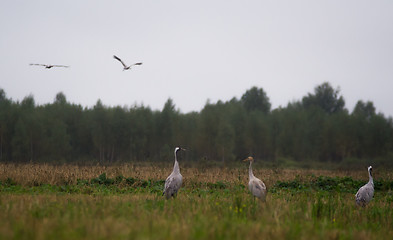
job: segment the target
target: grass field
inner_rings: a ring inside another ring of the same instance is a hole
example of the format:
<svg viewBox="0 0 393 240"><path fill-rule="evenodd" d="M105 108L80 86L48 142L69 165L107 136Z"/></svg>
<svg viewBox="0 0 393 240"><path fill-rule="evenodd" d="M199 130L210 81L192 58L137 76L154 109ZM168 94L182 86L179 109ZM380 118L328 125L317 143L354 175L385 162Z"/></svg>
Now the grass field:
<svg viewBox="0 0 393 240"><path fill-rule="evenodd" d="M85 166L67 165L57 166L41 164L0 164L0 239L7 239L356 239L393 239L393 177L389 171L374 169L376 191L373 201L365 208L357 208L354 203L354 196L359 186L368 181L367 170L346 172L341 171L266 169L261 169L255 164L254 174L265 182L269 191L266 204L254 200L247 190L248 177L247 170L248 164L230 168L181 166L184 183L176 199L165 200L162 193L165 178L172 172L172 163L155 165L149 164L126 164L111 166Z"/></svg>

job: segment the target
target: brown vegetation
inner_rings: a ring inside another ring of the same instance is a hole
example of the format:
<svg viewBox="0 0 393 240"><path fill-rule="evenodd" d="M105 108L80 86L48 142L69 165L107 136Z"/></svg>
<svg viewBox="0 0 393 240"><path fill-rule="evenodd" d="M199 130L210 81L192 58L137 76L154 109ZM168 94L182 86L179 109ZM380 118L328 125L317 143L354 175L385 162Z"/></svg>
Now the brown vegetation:
<svg viewBox="0 0 393 240"><path fill-rule="evenodd" d="M236 167L200 166L193 166L182 163L181 170L184 177L184 188L176 198L168 201L163 198L160 191L131 191L126 194L118 194L109 187L104 186L107 192L101 192L101 184L84 189L96 188L96 192L63 192L59 186L53 191L40 192L45 186L37 187L38 191L21 191L19 187L14 188L4 185L4 192L0 192L0 239L231 239L257 239L261 238L278 239L382 239L392 235L392 192L377 192L372 202L365 208L356 208L353 193L334 191L279 191L268 194L266 203L255 202L246 188L237 188L239 182L245 185L248 181L248 164L240 164ZM128 178L163 180L172 172L172 163L147 163L123 164L107 166L97 165L92 166L35 164L10 164L0 163L0 181L5 181L9 178L28 189L36 189L35 185L45 184L60 185L77 183L77 179L91 180L104 173L109 179L120 175ZM254 170L254 174L264 180L268 187L272 186L278 181L286 181L295 179L307 181L311 176L349 177L365 180L369 179L366 171L303 170L287 169L262 169L256 164ZM216 183L218 182L230 183L232 187L223 189L217 188L199 191L203 183ZM376 178L392 179L392 173L376 169Z"/></svg>
<svg viewBox="0 0 393 240"><path fill-rule="evenodd" d="M65 184L75 184L78 179L89 180L97 177L104 172L108 178L113 178L120 175L127 178L131 177L139 179L165 180L172 170L172 164L152 163L142 163L131 164L131 163L107 166L98 165L90 166L83 166L68 164L62 165L40 164L14 164L0 163L0 181L5 181L8 177L18 184L25 186L32 186L42 184L62 185ZM184 178L184 185L195 182L209 182L214 183L219 181L232 183L237 182L246 183L248 178L248 165L245 164L238 168L208 167L181 167L181 172ZM286 181L291 180L297 177L301 180L312 175L317 176L321 176L340 177L349 176L355 179L368 179L367 171L358 171L295 169L259 169L257 165L254 168L254 174L263 180L269 186L273 185L276 181ZM393 174L385 170L376 169L374 178L393 179Z"/></svg>

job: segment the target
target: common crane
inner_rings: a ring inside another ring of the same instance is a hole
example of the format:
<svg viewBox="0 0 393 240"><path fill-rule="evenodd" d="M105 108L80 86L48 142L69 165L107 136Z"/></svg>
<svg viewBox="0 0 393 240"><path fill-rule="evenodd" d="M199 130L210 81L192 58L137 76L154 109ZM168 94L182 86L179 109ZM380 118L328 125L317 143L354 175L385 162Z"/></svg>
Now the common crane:
<svg viewBox="0 0 393 240"><path fill-rule="evenodd" d="M242 160L244 161L248 161L250 162L249 169L249 184L248 184L250 192L251 192L254 197L255 200L255 196L256 197L264 202L266 201L267 190L266 186L263 181L254 176L252 169L252 163L254 162L254 158L252 157L247 157L249 158Z"/></svg>
<svg viewBox="0 0 393 240"><path fill-rule="evenodd" d="M29 65L34 66L44 66L46 69L50 69L54 67L62 67L67 68L70 66L62 65L57 65L41 64L34 64L32 63Z"/></svg>
<svg viewBox="0 0 393 240"><path fill-rule="evenodd" d="M179 164L177 160L177 153L181 150L185 151L186 150L180 147L176 147L174 153L175 157L175 161L172 173L168 176L165 182L165 185L163 195L165 195L167 200L168 199L172 197L175 197L182 184L182 176L180 173Z"/></svg>
<svg viewBox="0 0 393 240"><path fill-rule="evenodd" d="M372 174L372 166L369 166L368 169L369 176L369 180L368 183L361 187L356 194L355 197L356 204L363 207L371 201L373 197L374 193L374 186Z"/></svg>
<svg viewBox="0 0 393 240"><path fill-rule="evenodd" d="M114 55L113 57L117 60L121 62L120 63L123 65L123 71L126 70L132 69L131 68L132 66L137 65L142 65L142 62L135 63L131 65L127 66L120 58Z"/></svg>

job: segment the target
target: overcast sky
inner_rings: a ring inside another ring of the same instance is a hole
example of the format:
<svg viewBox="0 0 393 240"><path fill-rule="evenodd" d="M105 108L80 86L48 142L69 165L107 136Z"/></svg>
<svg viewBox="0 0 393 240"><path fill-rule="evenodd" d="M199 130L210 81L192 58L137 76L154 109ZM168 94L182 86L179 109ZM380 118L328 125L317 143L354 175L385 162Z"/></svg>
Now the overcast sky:
<svg viewBox="0 0 393 240"><path fill-rule="evenodd" d="M51 103L58 92L63 92L69 102L91 107L100 99L107 106L143 104L155 110L161 109L168 98L172 98L176 106L181 112L200 111L209 99L213 103L219 100L226 101L234 97L240 98L247 90L254 86L265 89L273 108L284 107L291 101L299 100L327 80L335 88L340 87L350 113L358 100L372 101L378 111L393 117L393 1L332 0L318 1L272 1L258 0L254 1L206 0L193 1L177 0L154 1L150 0L104 1L93 0L77 1L45 1L15 0L0 2L0 87L15 101L32 94L37 104ZM114 53L127 63L144 62L128 71L123 71L120 63L113 58ZM47 69L37 66L28 66L31 63L70 65L72 67Z"/></svg>

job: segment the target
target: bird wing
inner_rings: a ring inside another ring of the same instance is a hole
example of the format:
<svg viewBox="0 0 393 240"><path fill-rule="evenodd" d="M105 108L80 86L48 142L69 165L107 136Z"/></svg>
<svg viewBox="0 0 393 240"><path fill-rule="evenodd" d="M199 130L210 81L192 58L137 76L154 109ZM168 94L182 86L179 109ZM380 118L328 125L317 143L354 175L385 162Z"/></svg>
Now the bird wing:
<svg viewBox="0 0 393 240"><path fill-rule="evenodd" d="M256 189L260 191L265 191L266 189L266 187L264 183L259 179L255 179L254 182L256 184L253 184Z"/></svg>
<svg viewBox="0 0 393 240"><path fill-rule="evenodd" d="M166 180L165 185L165 189L170 188L172 187L177 189L180 188L182 181L183 180L179 177L175 176L169 176Z"/></svg>
<svg viewBox="0 0 393 240"><path fill-rule="evenodd" d="M54 67L63 67L68 68L70 66L62 65L51 65Z"/></svg>
<svg viewBox="0 0 393 240"><path fill-rule="evenodd" d="M142 65L144 63L140 62L139 63L135 63L132 65Z"/></svg>
<svg viewBox="0 0 393 240"><path fill-rule="evenodd" d="M174 176L171 174L166 180L165 182L164 193L167 197L169 197L176 193L178 193L177 192L181 186L182 182L182 178L180 174L180 176Z"/></svg>
<svg viewBox="0 0 393 240"><path fill-rule="evenodd" d="M32 63L28 65L41 66L45 66L46 67L48 65L42 64L35 64Z"/></svg>
<svg viewBox="0 0 393 240"><path fill-rule="evenodd" d="M368 203L372 198L374 193L374 189L373 187L366 184L367 185L362 186L358 191L355 196L357 204L358 203L362 202L364 203Z"/></svg>
<svg viewBox="0 0 393 240"><path fill-rule="evenodd" d="M263 200L265 200L266 196L266 192L267 192L265 184L259 179L257 178L251 179L249 185L251 193L255 196Z"/></svg>
<svg viewBox="0 0 393 240"><path fill-rule="evenodd" d="M127 66L121 59L114 55L113 57L117 60L121 62L124 67L128 67Z"/></svg>
<svg viewBox="0 0 393 240"><path fill-rule="evenodd" d="M174 184L172 183L174 179L172 176L170 176L166 179L165 184L164 191L166 191L166 189L167 189Z"/></svg>

